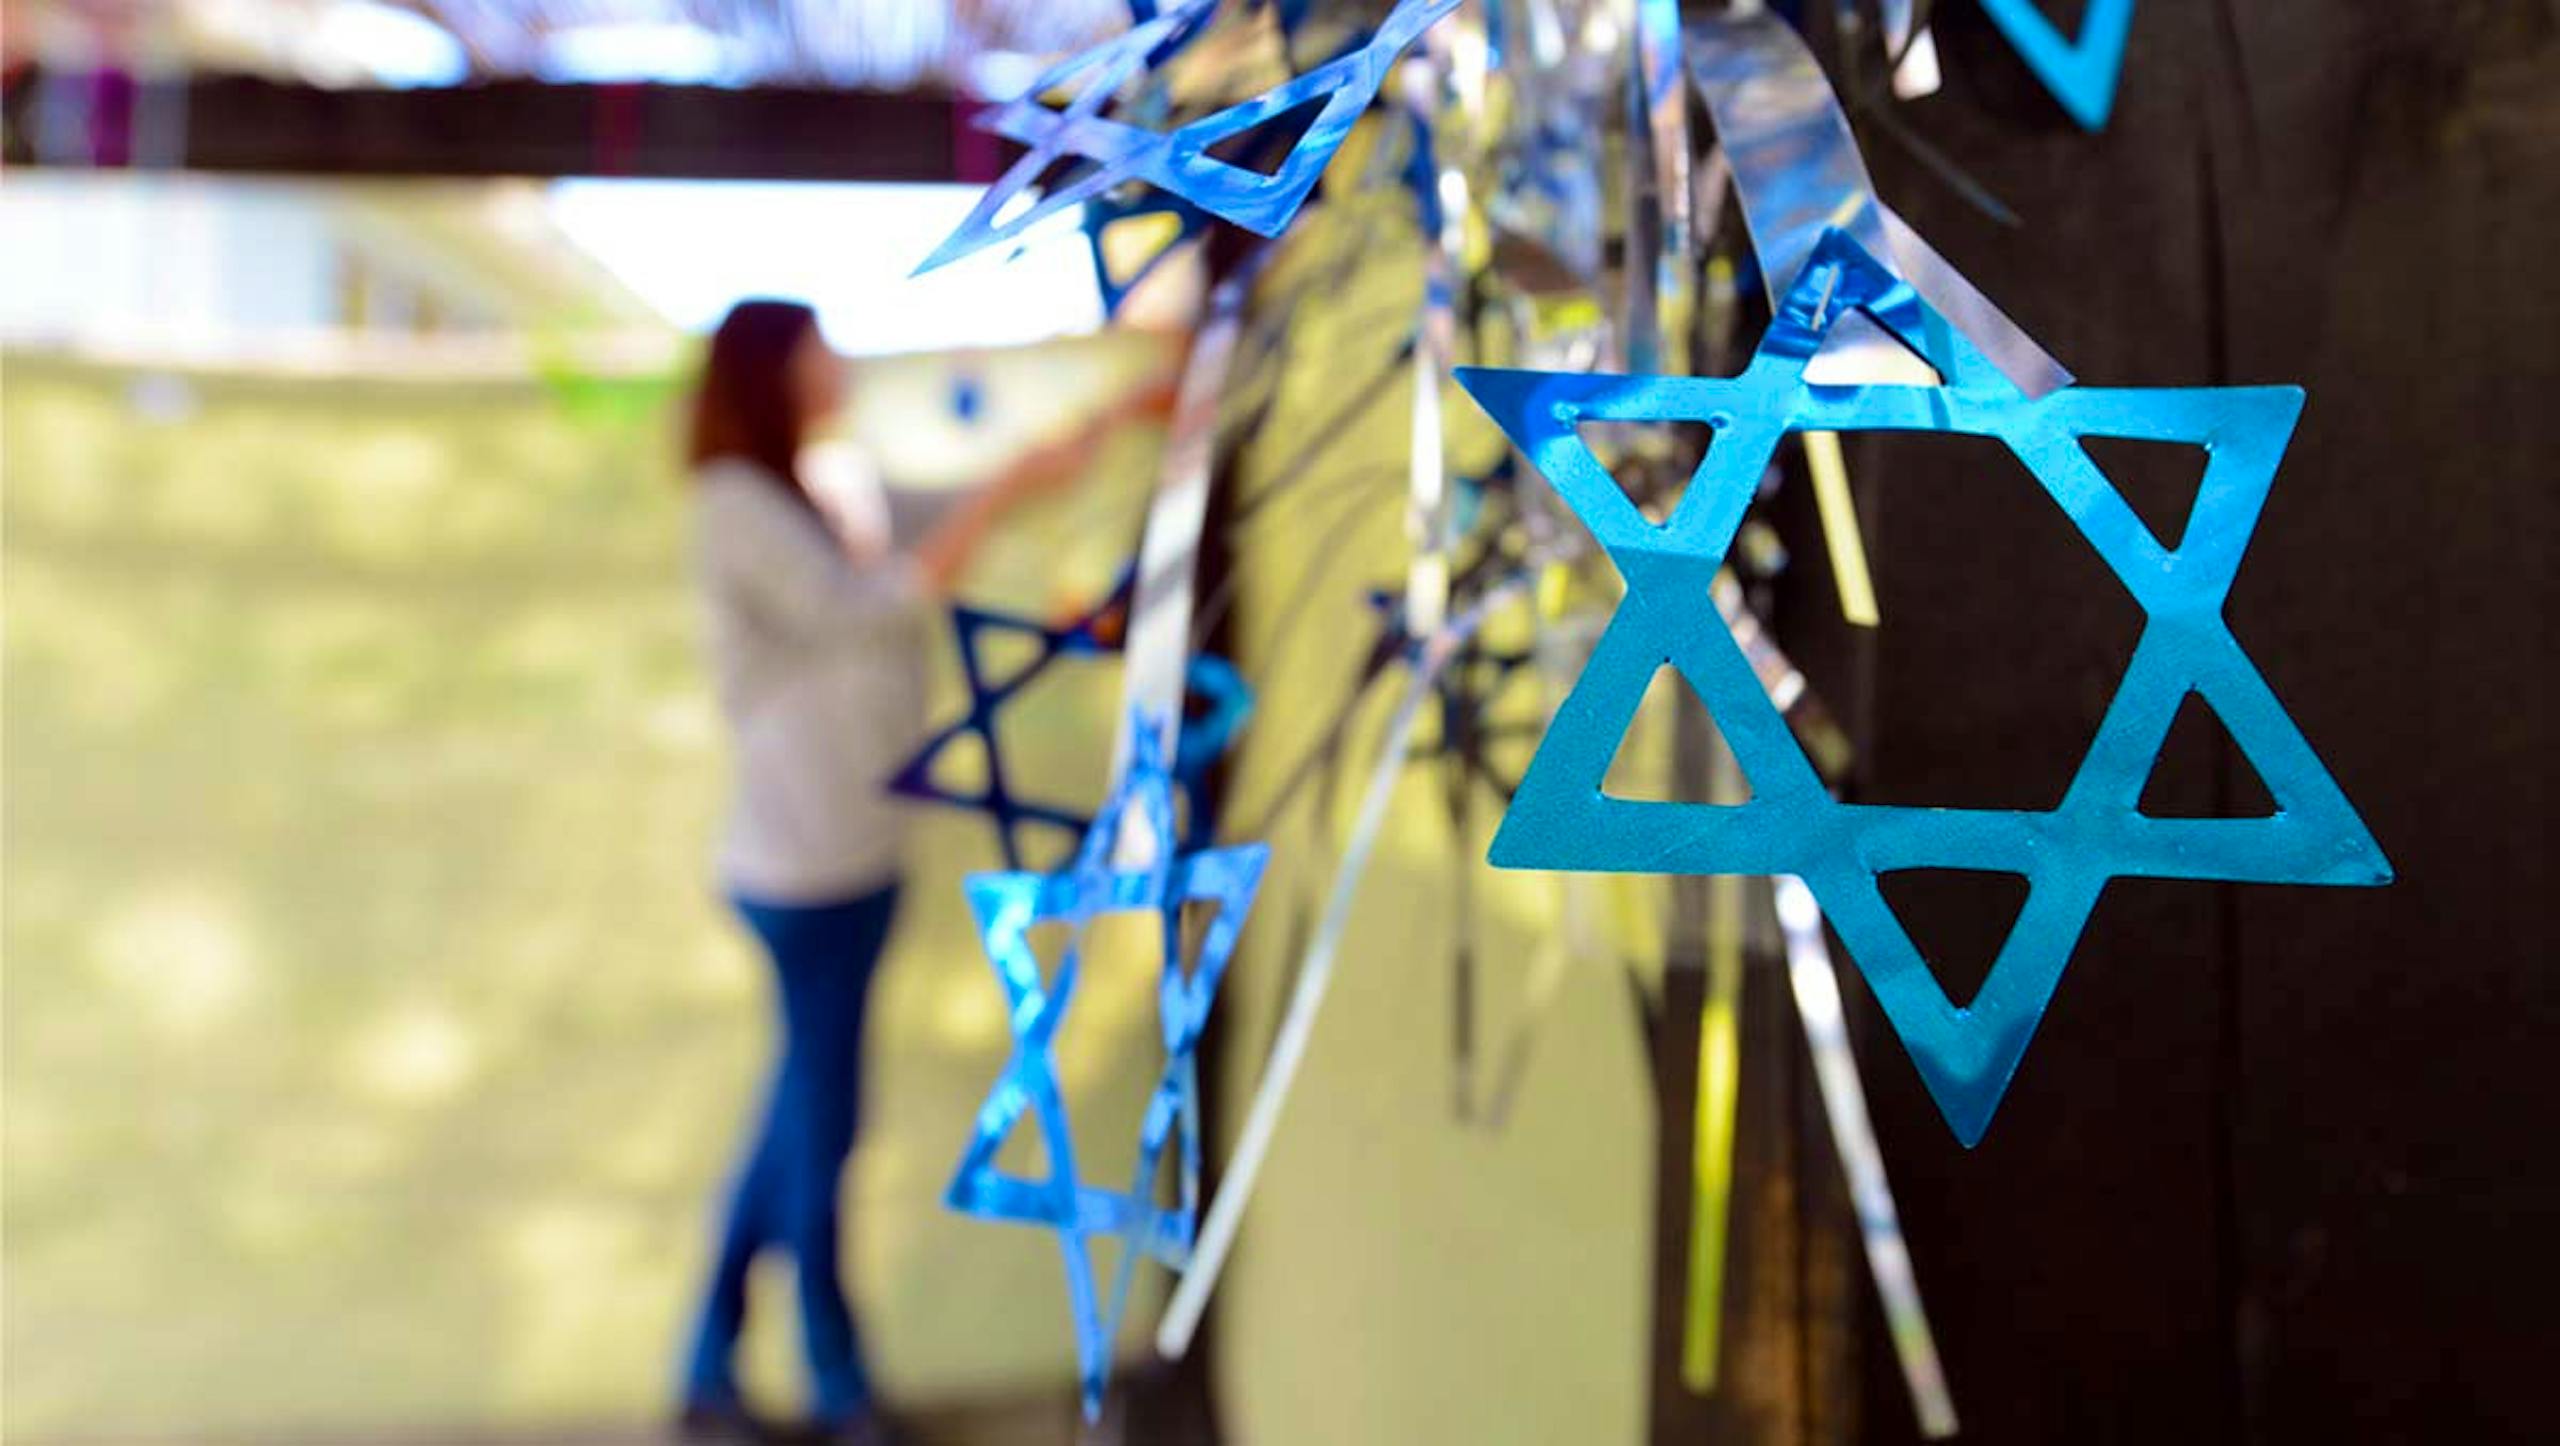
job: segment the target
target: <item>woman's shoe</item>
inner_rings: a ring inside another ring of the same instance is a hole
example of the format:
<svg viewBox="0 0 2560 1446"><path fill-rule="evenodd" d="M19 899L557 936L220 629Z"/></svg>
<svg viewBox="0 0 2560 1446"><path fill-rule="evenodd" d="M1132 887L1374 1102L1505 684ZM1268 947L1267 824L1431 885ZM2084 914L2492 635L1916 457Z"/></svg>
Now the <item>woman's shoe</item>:
<svg viewBox="0 0 2560 1446"><path fill-rule="evenodd" d="M675 1424L675 1439L690 1446L766 1446L781 1439L771 1427L739 1403L716 1403L692 1402L682 1407Z"/></svg>
<svg viewBox="0 0 2560 1446"><path fill-rule="evenodd" d="M793 1438L815 1446L908 1446L910 1437L875 1410L858 1416L834 1421L810 1423L806 1435Z"/></svg>

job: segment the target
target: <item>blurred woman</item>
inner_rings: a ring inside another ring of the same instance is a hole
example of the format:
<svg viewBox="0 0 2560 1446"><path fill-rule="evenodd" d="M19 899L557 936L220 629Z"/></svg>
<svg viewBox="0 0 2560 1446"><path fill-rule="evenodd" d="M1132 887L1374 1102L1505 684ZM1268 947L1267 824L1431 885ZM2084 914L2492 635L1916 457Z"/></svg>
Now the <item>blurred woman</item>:
<svg viewBox="0 0 2560 1446"><path fill-rule="evenodd" d="M747 300L732 309L712 339L691 433L698 570L708 603L710 652L719 699L733 732L737 780L718 869L735 908L772 958L783 1016L780 1061L761 1123L730 1198L683 1383L682 1434L700 1440L766 1439L741 1397L732 1370L752 1259L767 1246L786 1250L797 1265L799 1305L818 1439L865 1443L881 1439L859 1337L839 1279L837 1194L857 1125L864 1004L899 901L901 821L881 782L922 738L929 629L922 602L948 590L996 518L1030 492L1076 473L1096 431L1040 453L992 485L929 505L890 494L885 526L834 526L803 471L813 430L845 401L846 369L824 342L809 307L789 301Z"/></svg>

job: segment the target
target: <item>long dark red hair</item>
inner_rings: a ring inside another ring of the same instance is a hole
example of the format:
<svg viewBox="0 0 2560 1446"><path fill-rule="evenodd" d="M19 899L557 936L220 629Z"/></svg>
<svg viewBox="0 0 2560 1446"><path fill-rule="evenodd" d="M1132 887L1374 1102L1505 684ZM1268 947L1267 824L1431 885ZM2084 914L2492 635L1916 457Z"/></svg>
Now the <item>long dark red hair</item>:
<svg viewBox="0 0 2560 1446"><path fill-rule="evenodd" d="M787 372L795 351L817 325L813 309L798 301L760 298L736 302L713 334L696 397L686 457L694 468L720 457L751 461L801 493L796 458L813 419L800 414L800 401Z"/></svg>

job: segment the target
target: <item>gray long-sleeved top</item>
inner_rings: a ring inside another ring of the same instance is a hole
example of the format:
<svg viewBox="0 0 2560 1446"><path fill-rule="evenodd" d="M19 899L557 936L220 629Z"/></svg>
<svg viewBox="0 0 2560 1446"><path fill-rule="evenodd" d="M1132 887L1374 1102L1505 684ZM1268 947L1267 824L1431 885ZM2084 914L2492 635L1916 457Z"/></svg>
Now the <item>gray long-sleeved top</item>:
<svg viewBox="0 0 2560 1446"><path fill-rule="evenodd" d="M721 458L700 467L695 490L696 561L707 609L707 635L717 694L734 736L735 791L717 862L724 885L747 898L780 903L819 903L854 897L895 880L904 834L900 805L883 794L883 782L917 744L923 732L928 624L921 576L903 549L942 507L944 499L891 498L886 538L871 538L857 561L813 508L792 495L789 483L742 459Z"/></svg>

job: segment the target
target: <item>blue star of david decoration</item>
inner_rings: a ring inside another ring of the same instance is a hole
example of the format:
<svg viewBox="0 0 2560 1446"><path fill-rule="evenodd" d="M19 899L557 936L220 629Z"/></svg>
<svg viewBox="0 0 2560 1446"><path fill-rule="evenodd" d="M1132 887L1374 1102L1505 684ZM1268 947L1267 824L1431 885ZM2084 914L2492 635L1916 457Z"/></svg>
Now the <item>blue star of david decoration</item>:
<svg viewBox="0 0 2560 1446"><path fill-rule="evenodd" d="M883 784L892 795L979 811L989 816L1007 869L1022 869L1027 832L1035 828L1078 835L1090 825L1088 817L1074 808L1021 795L1012 783L999 740L998 716L1005 706L1061 658L1104 656L1118 652L1135 573L1124 572L1111 594L1098 607L1062 625L956 604L950 620L969 701L960 718L934 731ZM1184 846L1201 847L1214 835L1216 820L1201 782L1252 713L1252 689L1231 664L1210 654L1190 658L1185 679L1189 697L1201 710L1183 721L1172 779L1184 798ZM974 791L954 791L933 779L937 761L947 749L974 737L985 761L986 783ZM981 647L987 635L1007 633L1034 639L1038 652L1007 676L992 677Z"/></svg>
<svg viewBox="0 0 2560 1446"><path fill-rule="evenodd" d="M1022 96L977 123L1030 148L986 193L965 220L917 269L918 274L1015 236L1068 206L1081 204L1133 178L1263 236L1275 236L1288 224L1380 87L1395 56L1460 0L1401 0L1365 43L1265 93L1165 132L1101 118L1100 110L1141 67L1156 64L1167 48L1215 7L1218 0L1188 0L1043 73ZM1319 100L1322 108L1271 173L1221 160L1210 153L1220 143ZM1084 163L1084 170L1027 206L1017 204L1055 163L1070 158ZM1039 97L1076 79L1082 85L1062 111L1045 105Z"/></svg>
<svg viewBox="0 0 2560 1446"><path fill-rule="evenodd" d="M2086 130L2097 131L2104 126L2112 108L2136 0L2089 0L2077 39L2067 41L2033 0L1981 0L1982 6L2030 69L2073 119Z"/></svg>
<svg viewBox="0 0 2560 1446"><path fill-rule="evenodd" d="M973 1133L945 1196L951 1210L991 1220L1040 1226L1056 1233L1064 1257L1085 1416L1096 1418L1136 1262L1142 1254L1178 1271L1186 1267L1197 1220L1201 1153L1195 1048L1268 861L1268 845L1258 843L1181 854L1161 845L1146 868L1120 868L1111 861L1126 818L1137 809L1158 841L1171 839L1172 802L1159 731L1141 715L1134 721L1130 767L1086 834L1070 868L1055 874L1012 872L973 875L965 885L987 955L1005 992L1014 1044L1009 1063L975 1118ZM1072 1132L1052 1049L1077 984L1082 930L1099 914L1145 910L1161 915L1164 963L1158 998L1164 1065L1142 1117L1137 1165L1125 1192L1088 1184L1078 1176ZM1045 1179L1000 1173L994 1161L1007 1135L1026 1112L1035 1116L1049 1165ZM1035 925L1055 922L1072 929L1053 978L1045 979L1028 934ZM1121 1262L1106 1305L1098 1291L1088 1241L1098 1237L1122 1241ZM1215 903L1192 968L1184 970L1181 940L1184 905ZM1178 1178L1173 1206L1160 1205L1157 1178L1169 1143L1176 1150Z"/></svg>
<svg viewBox="0 0 2560 1446"><path fill-rule="evenodd" d="M2221 608L2304 399L2299 388L2067 389L2028 400L1941 316L1846 235L1833 230L1817 245L1744 374L1730 379L1574 375L1462 368L1457 378L1575 510L1623 574L1628 592L1542 742L1489 851L1495 866L1629 872L1795 874L1807 881L1864 974L1954 1134L1970 1147L1986 1130L2106 881L2116 876L2373 886L2391 877L2377 844L2229 630ZM1848 805L1832 798L1716 613L1710 590L1774 449L1790 431L1942 431L1996 437L2015 453L2144 610L2149 621L2066 797L2050 812ZM1754 792L1740 805L1622 800L1603 794L1605 771L1655 672L1668 661L1704 699ZM2025 877L2029 898L1976 997L1959 1008L1944 993L1877 886L1881 874L1923 867L2003 872ZM2139 801L2179 704L2192 691L2217 713L2276 801L2267 818L2154 818ZM1639 512L1575 434L1579 420L1708 422L1714 439L1676 510L1659 526ZM2078 443L2086 435L2188 443L2207 449L2207 467L2180 544L2163 547ZM1860 310L1937 368L1942 387L1810 385L1802 370L1832 326Z"/></svg>

